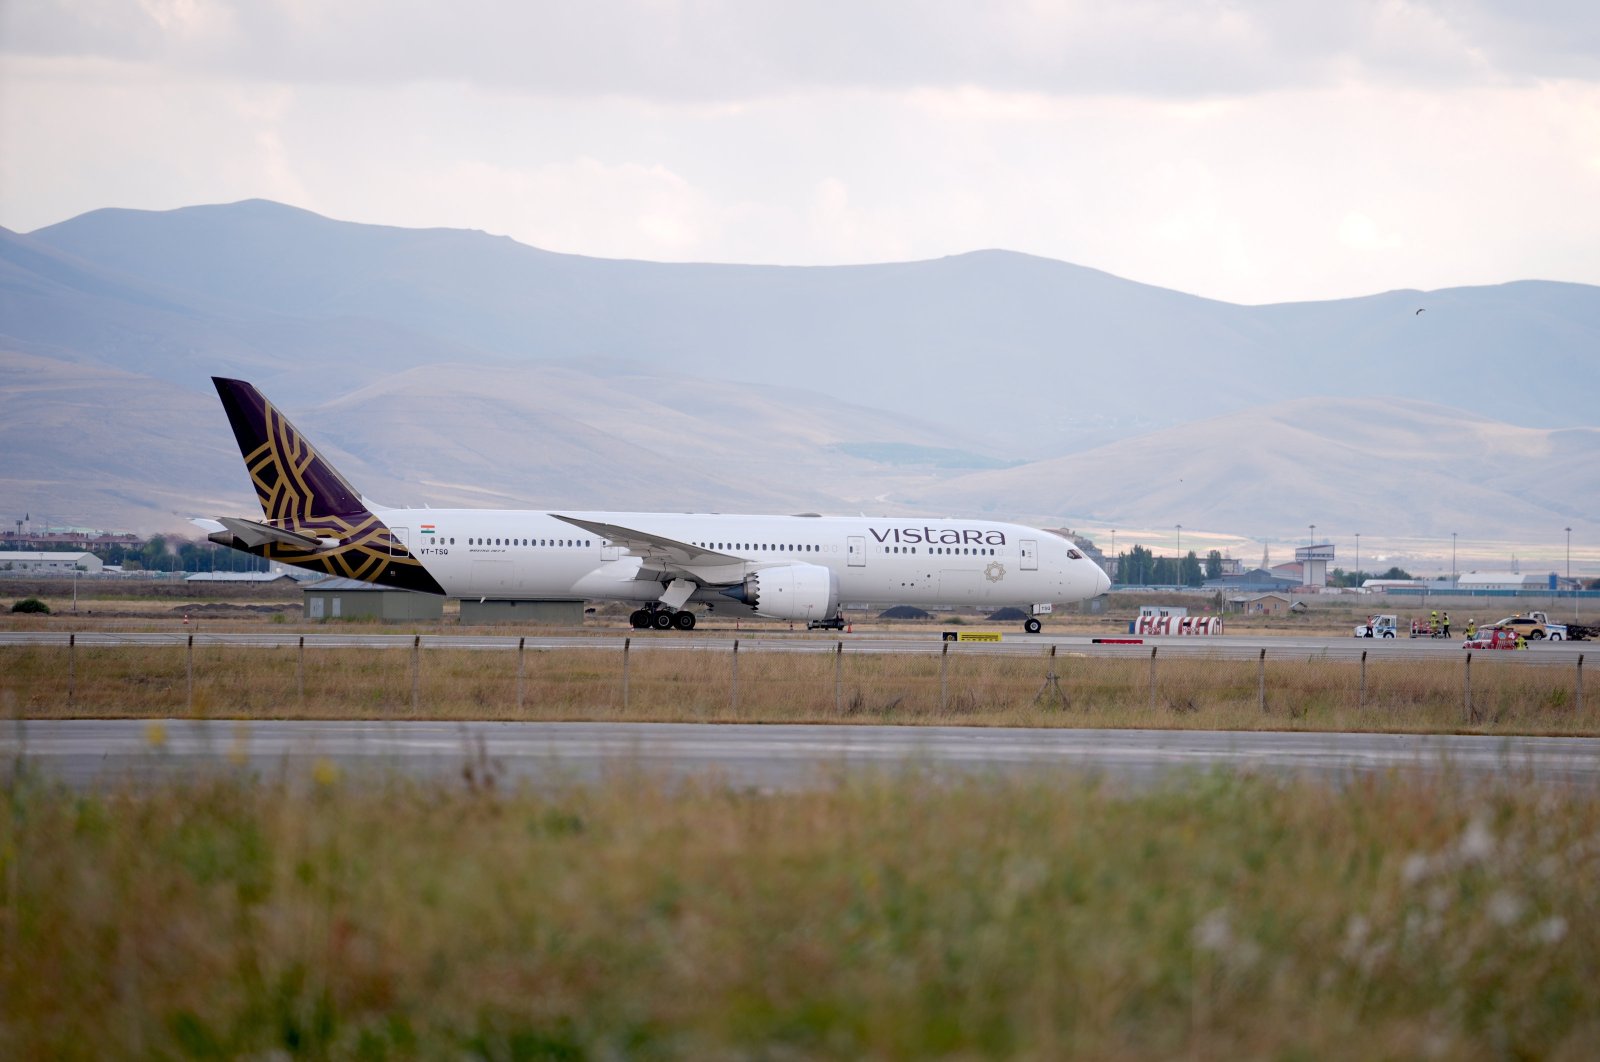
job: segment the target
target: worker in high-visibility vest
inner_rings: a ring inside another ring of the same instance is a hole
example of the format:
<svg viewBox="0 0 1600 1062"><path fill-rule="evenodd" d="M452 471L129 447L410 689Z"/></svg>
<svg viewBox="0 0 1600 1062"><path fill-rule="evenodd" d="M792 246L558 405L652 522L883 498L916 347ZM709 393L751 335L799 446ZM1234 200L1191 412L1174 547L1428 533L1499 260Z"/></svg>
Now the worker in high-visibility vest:
<svg viewBox="0 0 1600 1062"><path fill-rule="evenodd" d="M1445 611L1442 616L1442 636L1448 638L1450 635L1450 629L1451 623L1448 611Z"/></svg>
<svg viewBox="0 0 1600 1062"><path fill-rule="evenodd" d="M1466 636L1467 640L1472 640L1476 635L1476 627L1474 618L1469 617L1468 623L1466 629Z"/></svg>

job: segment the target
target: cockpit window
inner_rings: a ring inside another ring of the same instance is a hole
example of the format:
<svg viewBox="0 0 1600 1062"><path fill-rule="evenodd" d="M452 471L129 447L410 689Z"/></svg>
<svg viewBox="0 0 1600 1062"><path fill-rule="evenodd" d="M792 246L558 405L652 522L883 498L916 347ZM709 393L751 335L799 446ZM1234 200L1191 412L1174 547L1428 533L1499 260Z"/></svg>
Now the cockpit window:
<svg viewBox="0 0 1600 1062"><path fill-rule="evenodd" d="M1083 558L1083 556L1077 549L1069 547L1066 552L1069 558L1073 560L1078 560Z"/></svg>

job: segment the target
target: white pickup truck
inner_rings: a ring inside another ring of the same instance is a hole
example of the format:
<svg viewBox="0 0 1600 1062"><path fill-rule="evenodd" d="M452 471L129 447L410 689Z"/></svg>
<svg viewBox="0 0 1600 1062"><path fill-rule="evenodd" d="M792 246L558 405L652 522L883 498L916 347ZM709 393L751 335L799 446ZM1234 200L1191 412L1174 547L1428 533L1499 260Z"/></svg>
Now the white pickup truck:
<svg viewBox="0 0 1600 1062"><path fill-rule="evenodd" d="M1395 638L1398 626L1398 616L1391 614L1370 616L1367 623L1354 627L1354 637L1361 638Z"/></svg>

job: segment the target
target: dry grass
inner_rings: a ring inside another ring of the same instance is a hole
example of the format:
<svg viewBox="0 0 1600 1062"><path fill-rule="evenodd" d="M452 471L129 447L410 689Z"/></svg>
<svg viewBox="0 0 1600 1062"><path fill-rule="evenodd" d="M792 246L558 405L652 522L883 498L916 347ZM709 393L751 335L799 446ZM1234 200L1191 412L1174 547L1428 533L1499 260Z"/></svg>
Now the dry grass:
<svg viewBox="0 0 1600 1062"><path fill-rule="evenodd" d="M634 647L626 654L613 647L525 652L505 651L232 647L200 644L190 660L186 647L0 647L0 713L38 718L196 715L245 718L379 718L920 723L1259 729L1305 729L1600 734L1600 695L1592 692L1579 710L1577 668L1524 664L1488 654L1473 659L1470 709L1464 689L1464 658L1367 662L1364 686L1357 660L1319 657L1267 660L1263 677L1257 661L1170 656L1152 665L1146 657L1060 656L1055 661L1056 683L1048 684L1049 658L955 651L948 655L758 652L731 652Z"/></svg>
<svg viewBox="0 0 1600 1062"><path fill-rule="evenodd" d="M1127 795L1090 783L863 776L802 792L760 796L711 786L663 788L637 777L554 793L502 793L492 786L341 778L329 767L302 784L221 780L93 794L68 793L24 774L0 792L0 1055L10 1058L225 1057L288 1055L335 1058L832 1057L1585 1058L1600 1039L1600 927L1593 884L1600 878L1600 799L1515 785L1477 793L1445 781L1361 780L1344 789L1217 774Z"/></svg>

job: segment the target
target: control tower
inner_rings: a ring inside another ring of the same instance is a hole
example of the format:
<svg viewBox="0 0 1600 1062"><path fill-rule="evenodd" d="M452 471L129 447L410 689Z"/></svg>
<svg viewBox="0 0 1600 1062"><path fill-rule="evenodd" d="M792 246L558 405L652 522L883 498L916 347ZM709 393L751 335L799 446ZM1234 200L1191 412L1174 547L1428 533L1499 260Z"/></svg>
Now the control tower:
<svg viewBox="0 0 1600 1062"><path fill-rule="evenodd" d="M1335 547L1331 544L1318 544L1295 549L1295 559L1302 565L1302 584L1309 587L1326 587L1329 564L1335 560Z"/></svg>

